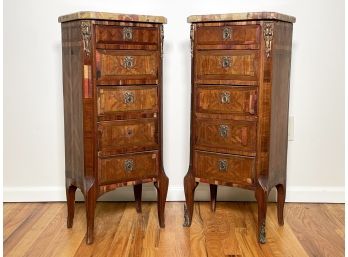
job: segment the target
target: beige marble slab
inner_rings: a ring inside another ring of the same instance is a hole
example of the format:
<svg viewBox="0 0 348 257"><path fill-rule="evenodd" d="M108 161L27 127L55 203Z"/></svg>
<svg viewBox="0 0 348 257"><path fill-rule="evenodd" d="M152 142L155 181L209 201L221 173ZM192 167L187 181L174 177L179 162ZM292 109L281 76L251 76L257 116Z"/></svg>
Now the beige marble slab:
<svg viewBox="0 0 348 257"><path fill-rule="evenodd" d="M255 20L278 20L293 23L295 23L296 19L295 17L275 12L249 12L247 13L233 13L219 14L197 15L192 15L187 18L187 22L191 23L200 22L204 22L225 21L232 21Z"/></svg>
<svg viewBox="0 0 348 257"><path fill-rule="evenodd" d="M62 23L65 22L75 20L84 20L88 19L97 20L105 20L122 21L139 22L160 23L164 24L167 23L167 19L165 17L161 16L142 15L130 14L115 13L99 12L83 11L79 11L81 12L77 12L61 16L57 20Z"/></svg>

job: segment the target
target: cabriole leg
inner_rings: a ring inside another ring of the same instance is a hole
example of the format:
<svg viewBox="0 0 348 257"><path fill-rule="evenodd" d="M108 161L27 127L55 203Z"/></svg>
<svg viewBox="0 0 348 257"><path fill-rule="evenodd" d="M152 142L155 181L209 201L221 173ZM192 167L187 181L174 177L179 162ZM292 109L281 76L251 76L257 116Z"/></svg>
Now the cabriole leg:
<svg viewBox="0 0 348 257"><path fill-rule="evenodd" d="M198 183L196 183L193 175L190 169L184 178L184 189L185 193L186 203L184 206L184 222L183 227L187 227L191 226L193 213L194 201L194 193L196 186L197 188Z"/></svg>
<svg viewBox="0 0 348 257"><path fill-rule="evenodd" d="M164 218L165 205L167 194L169 181L168 178L162 170L160 177L159 175L159 177L157 182L155 182L155 186L157 190L157 194L158 200L157 198L158 214L159 224L161 228L164 228L165 226L165 216Z"/></svg>
<svg viewBox="0 0 348 257"><path fill-rule="evenodd" d="M75 207L75 195L77 187L73 185L70 185L66 187L67 206L67 228L72 228L73 224L74 215Z"/></svg>
<svg viewBox="0 0 348 257"><path fill-rule="evenodd" d="M278 224L282 226L283 224L284 226L284 215L283 217L285 199L286 195L286 188L285 184L279 184L276 186L277 190L277 208Z"/></svg>
<svg viewBox="0 0 348 257"><path fill-rule="evenodd" d="M258 186L256 190L255 195L258 205L258 241L263 244L266 243L266 233L265 229L266 223L267 202L268 194L267 190L264 189L260 186Z"/></svg>

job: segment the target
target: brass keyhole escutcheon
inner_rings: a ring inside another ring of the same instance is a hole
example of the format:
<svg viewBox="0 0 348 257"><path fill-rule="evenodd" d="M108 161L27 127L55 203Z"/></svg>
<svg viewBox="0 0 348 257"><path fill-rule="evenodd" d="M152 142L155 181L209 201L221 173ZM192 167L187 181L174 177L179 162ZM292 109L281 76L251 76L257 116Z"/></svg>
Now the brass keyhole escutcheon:
<svg viewBox="0 0 348 257"><path fill-rule="evenodd" d="M223 34L223 40L228 40L232 38L232 32L231 28L225 27L223 30L222 36Z"/></svg>
<svg viewBox="0 0 348 257"><path fill-rule="evenodd" d="M133 171L135 165L133 160L132 159L128 159L124 161L124 169L126 172L130 172Z"/></svg>
<svg viewBox="0 0 348 257"><path fill-rule="evenodd" d="M123 62L123 64L124 68L129 69L133 68L134 66L134 58L131 56L125 56Z"/></svg>
<svg viewBox="0 0 348 257"><path fill-rule="evenodd" d="M232 63L231 57L229 56L223 56L221 59L221 64L223 68L227 68L231 67Z"/></svg>
<svg viewBox="0 0 348 257"><path fill-rule="evenodd" d="M124 95L124 102L125 104L129 104L134 103L134 93L132 92L125 92Z"/></svg>
<svg viewBox="0 0 348 257"><path fill-rule="evenodd" d="M133 38L133 31L131 27L124 27L123 30L123 39L126 40L132 40Z"/></svg>
<svg viewBox="0 0 348 257"><path fill-rule="evenodd" d="M230 93L228 92L222 92L220 95L220 100L222 104L226 104L230 103Z"/></svg>
<svg viewBox="0 0 348 257"><path fill-rule="evenodd" d="M221 137L226 138L228 136L228 132L229 128L227 125L220 125L219 128L219 133Z"/></svg>
<svg viewBox="0 0 348 257"><path fill-rule="evenodd" d="M218 163L218 168L220 172L226 172L228 168L228 164L227 160L219 160Z"/></svg>

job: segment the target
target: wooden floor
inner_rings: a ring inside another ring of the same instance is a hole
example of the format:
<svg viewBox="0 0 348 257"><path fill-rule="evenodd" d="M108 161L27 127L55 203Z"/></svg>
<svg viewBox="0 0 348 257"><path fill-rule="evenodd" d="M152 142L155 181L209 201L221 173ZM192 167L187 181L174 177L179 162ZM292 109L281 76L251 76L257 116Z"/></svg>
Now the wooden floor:
<svg viewBox="0 0 348 257"><path fill-rule="evenodd" d="M85 234L85 215L83 203L77 204L73 229L66 229L66 208L65 203L10 203L4 204L4 256L31 256L35 257L44 256L51 257L60 256L64 257L77 256L87 257L92 256L156 256L160 257L169 256L190 256L205 257L222 256L281 257L292 256L296 257L309 256L318 257L325 256L339 257L344 255L344 204L285 204L285 226L279 227L277 223L275 204L269 204L266 228L267 234L267 244L259 245L256 240L256 231L257 209L255 203L226 203L218 202L216 214L211 212L209 203L196 203L193 220L191 228L183 228L183 202L169 202L166 206L166 229L159 229L157 218L157 208L155 203L143 203L143 214L136 214L134 203L112 203L98 202L96 212L95 239L94 245L86 245L84 240Z"/></svg>

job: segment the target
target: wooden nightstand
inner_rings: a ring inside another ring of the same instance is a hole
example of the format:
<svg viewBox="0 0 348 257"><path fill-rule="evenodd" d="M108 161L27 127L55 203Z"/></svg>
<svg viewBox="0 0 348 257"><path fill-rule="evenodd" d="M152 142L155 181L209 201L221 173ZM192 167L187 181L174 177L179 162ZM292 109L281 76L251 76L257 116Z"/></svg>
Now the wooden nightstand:
<svg viewBox="0 0 348 257"><path fill-rule="evenodd" d="M184 180L186 201L185 227L191 225L193 210L194 191L199 182L210 183L212 209L214 212L216 204L217 185L234 186L254 190L258 205L258 241L264 244L266 240L265 233L266 203L269 192L275 185L278 193L278 224L283 225L283 211L286 188L286 173L290 71L292 39L292 28L296 18L278 13L261 12L263 13L250 13L192 16L187 19L191 24L192 77L191 118L191 135L190 168Z"/></svg>
<svg viewBox="0 0 348 257"><path fill-rule="evenodd" d="M166 18L159 16L151 16L88 12L80 12L59 17L62 28L62 40L64 103L66 182L68 213L67 226L72 228L74 213L75 190L80 188L85 197L87 217L87 243L93 243L94 214L97 198L107 192L123 186L133 185L137 211L141 213L141 201L142 183L154 182L158 192L158 215L160 227L164 227L164 210L168 186L168 179L163 169L162 158L162 85L163 24L166 23Z"/></svg>

